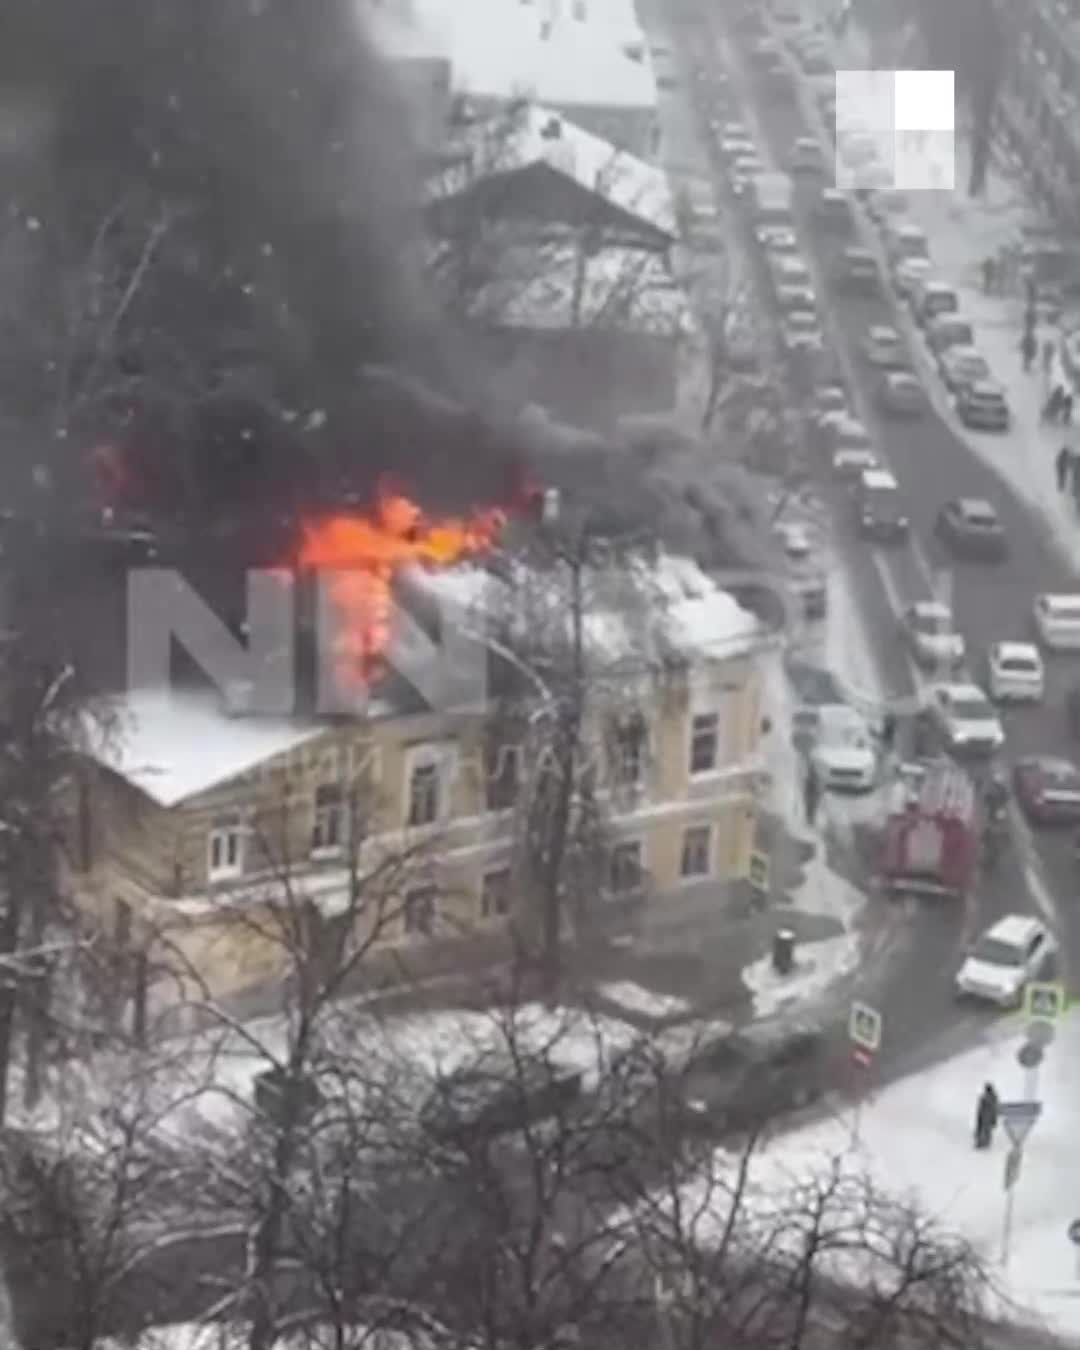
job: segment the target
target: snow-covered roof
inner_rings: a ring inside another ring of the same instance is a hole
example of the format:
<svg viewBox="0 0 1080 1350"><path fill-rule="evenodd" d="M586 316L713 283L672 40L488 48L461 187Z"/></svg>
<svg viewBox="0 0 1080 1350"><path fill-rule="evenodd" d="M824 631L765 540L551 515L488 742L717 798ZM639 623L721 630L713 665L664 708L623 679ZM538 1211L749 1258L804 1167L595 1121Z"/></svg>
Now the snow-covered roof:
<svg viewBox="0 0 1080 1350"><path fill-rule="evenodd" d="M166 809L299 747L325 733L326 724L283 717L230 717L218 696L167 690L132 691L110 701L111 718L87 723L88 750L92 757L136 786Z"/></svg>
<svg viewBox="0 0 1080 1350"><path fill-rule="evenodd" d="M468 160L443 172L434 187L437 196L448 196L465 189L485 175L518 171L538 163L545 163L623 211L674 238L677 234L675 205L666 173L581 127L548 107L529 102L513 115L486 119L477 125L467 139Z"/></svg>
<svg viewBox="0 0 1080 1350"><path fill-rule="evenodd" d="M587 650L593 659L644 665L676 655L696 663L726 659L747 652L762 636L761 624L692 560L662 553L657 559L643 557L627 560L609 571L596 569L590 578L584 625ZM509 580L467 564L459 568L417 574L416 584L438 599L445 598L467 610L473 616L478 633L504 623L513 632L518 624L521 636L537 637L537 628L556 634L569 623L566 592L559 582L535 571L510 569Z"/></svg>
<svg viewBox="0 0 1080 1350"><path fill-rule="evenodd" d="M455 90L483 98L510 99L527 94L557 105L601 106L651 110L656 107L657 90L650 66L626 53L628 25L619 20L612 0L612 22L575 21L572 15L557 16L548 28L541 6L528 6L497 0L367 0L366 8L376 42L392 56L441 55L451 60Z"/></svg>

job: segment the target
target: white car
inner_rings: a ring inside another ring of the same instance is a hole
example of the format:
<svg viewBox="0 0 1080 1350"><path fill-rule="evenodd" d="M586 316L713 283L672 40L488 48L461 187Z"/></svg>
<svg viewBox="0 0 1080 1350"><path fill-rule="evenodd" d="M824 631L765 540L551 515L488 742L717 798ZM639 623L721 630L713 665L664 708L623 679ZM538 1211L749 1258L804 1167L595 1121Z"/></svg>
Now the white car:
<svg viewBox="0 0 1080 1350"><path fill-rule="evenodd" d="M1053 961L1056 951L1056 942L1043 923L1034 917L1010 915L992 925L969 951L957 974L955 983L958 994L985 1000L1003 1007L1018 1007L1022 1001L1027 984L1043 975Z"/></svg>
<svg viewBox="0 0 1080 1350"><path fill-rule="evenodd" d="M848 705L838 704L819 707L816 711L815 743L809 757L817 780L824 789L835 791L868 792L875 787L878 775L878 749L869 727L858 711Z"/></svg>
<svg viewBox="0 0 1080 1350"><path fill-rule="evenodd" d="M931 691L928 713L949 750L957 754L980 755L991 755L1001 748L1005 740L1004 730L996 711L984 692L974 683L951 683L939 685Z"/></svg>
<svg viewBox="0 0 1080 1350"><path fill-rule="evenodd" d="M832 470L837 477L857 482L864 473L879 468L875 453L869 447L842 447L834 451L832 458Z"/></svg>
<svg viewBox="0 0 1080 1350"><path fill-rule="evenodd" d="M930 600L915 603L902 615L901 624L904 638L916 662L922 667L942 671L954 669L963 664L966 657L966 644L963 635L956 630L954 618L949 607L940 601Z"/></svg>
<svg viewBox="0 0 1080 1350"><path fill-rule="evenodd" d="M1080 594L1054 594L1044 593L1036 597L1033 608L1034 625L1040 641L1047 647L1054 650L1080 649Z"/></svg>
<svg viewBox="0 0 1080 1350"><path fill-rule="evenodd" d="M918 284L930 276L932 269L931 260L923 258L904 258L897 262L893 270L893 280L895 288L902 296L911 297L915 294Z"/></svg>
<svg viewBox="0 0 1080 1350"><path fill-rule="evenodd" d="M808 350L821 351L824 346L824 339L819 321L816 313L808 309L795 309L784 316L781 332L781 340L786 351Z"/></svg>
<svg viewBox="0 0 1080 1350"><path fill-rule="evenodd" d="M870 328L863 342L863 350L865 358L873 367L890 370L907 368L910 364L902 340L896 330L887 326L877 325Z"/></svg>
<svg viewBox="0 0 1080 1350"><path fill-rule="evenodd" d="M756 229L755 236L759 244L771 256L794 256L799 254L800 248L798 237L793 229L774 225L763 225Z"/></svg>
<svg viewBox="0 0 1080 1350"><path fill-rule="evenodd" d="M988 655L988 680L990 696L997 701L1013 701L1042 702L1045 690L1045 673L1042 658L1035 644L1021 642L1003 641L991 645Z"/></svg>
<svg viewBox="0 0 1080 1350"><path fill-rule="evenodd" d="M814 543L813 534L809 526L802 522L781 522L774 527L774 534L784 553L788 558L799 560L809 557L813 551Z"/></svg>

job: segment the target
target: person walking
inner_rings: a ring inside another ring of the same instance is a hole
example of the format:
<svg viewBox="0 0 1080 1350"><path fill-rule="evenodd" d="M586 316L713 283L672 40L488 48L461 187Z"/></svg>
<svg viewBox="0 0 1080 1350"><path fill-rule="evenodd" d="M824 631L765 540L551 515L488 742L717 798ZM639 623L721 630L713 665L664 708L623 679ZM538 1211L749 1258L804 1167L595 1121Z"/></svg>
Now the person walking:
<svg viewBox="0 0 1080 1350"><path fill-rule="evenodd" d="M1063 494L1069 485L1070 477L1074 475L1073 454L1068 444L1062 446L1055 458L1055 468L1058 491Z"/></svg>
<svg viewBox="0 0 1080 1350"><path fill-rule="evenodd" d="M809 827L814 825L820 800L821 790L817 775L812 765L808 767L804 785L804 807L806 820Z"/></svg>
<svg viewBox="0 0 1080 1350"><path fill-rule="evenodd" d="M1021 342L1021 352L1025 374L1030 372L1038 350L1035 335L1031 327L1026 327Z"/></svg>
<svg viewBox="0 0 1080 1350"><path fill-rule="evenodd" d="M1061 417L1062 425L1067 426L1071 426L1074 401L1074 397L1072 392L1063 391L1061 403Z"/></svg>
<svg viewBox="0 0 1080 1350"><path fill-rule="evenodd" d="M1043 408L1042 415L1043 420L1050 423L1056 423L1061 414L1065 391L1060 384L1055 384Z"/></svg>
<svg viewBox="0 0 1080 1350"><path fill-rule="evenodd" d="M995 274L995 263L992 258L986 257L982 264L982 274L983 290L985 294L990 294L994 288Z"/></svg>
<svg viewBox="0 0 1080 1350"><path fill-rule="evenodd" d="M975 1129L975 1148L982 1150L990 1147L999 1116L999 1098L992 1084L986 1082L977 1103Z"/></svg>
<svg viewBox="0 0 1080 1350"><path fill-rule="evenodd" d="M1054 341L1050 336L1044 339L1042 346L1042 367L1045 383L1049 384L1054 353Z"/></svg>

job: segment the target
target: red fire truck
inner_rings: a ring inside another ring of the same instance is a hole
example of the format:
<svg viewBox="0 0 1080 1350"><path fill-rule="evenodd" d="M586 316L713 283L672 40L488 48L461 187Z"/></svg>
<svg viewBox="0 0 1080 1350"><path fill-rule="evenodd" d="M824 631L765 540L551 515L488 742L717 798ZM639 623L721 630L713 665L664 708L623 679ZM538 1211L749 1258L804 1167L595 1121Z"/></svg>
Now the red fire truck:
<svg viewBox="0 0 1080 1350"><path fill-rule="evenodd" d="M966 897L976 880L979 857L979 809L974 785L966 773L951 761L934 761L916 776L901 783L884 825L880 870L882 885L889 894L907 893Z"/></svg>

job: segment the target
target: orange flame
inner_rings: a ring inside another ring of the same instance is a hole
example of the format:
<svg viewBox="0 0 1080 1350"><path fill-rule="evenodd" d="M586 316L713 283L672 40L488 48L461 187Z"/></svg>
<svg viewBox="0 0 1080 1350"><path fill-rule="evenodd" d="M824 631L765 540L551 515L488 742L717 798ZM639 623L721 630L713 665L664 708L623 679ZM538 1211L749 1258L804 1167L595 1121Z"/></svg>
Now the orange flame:
<svg viewBox="0 0 1080 1350"><path fill-rule="evenodd" d="M428 518L412 500L400 493L382 492L371 514L337 514L305 523L296 559L298 569L331 571L330 594L337 618L333 655L337 677L345 689L370 681L391 638L392 606L391 586L396 573L409 564L438 569L485 554L495 545L506 522L505 512L496 508L476 512L468 517Z"/></svg>

